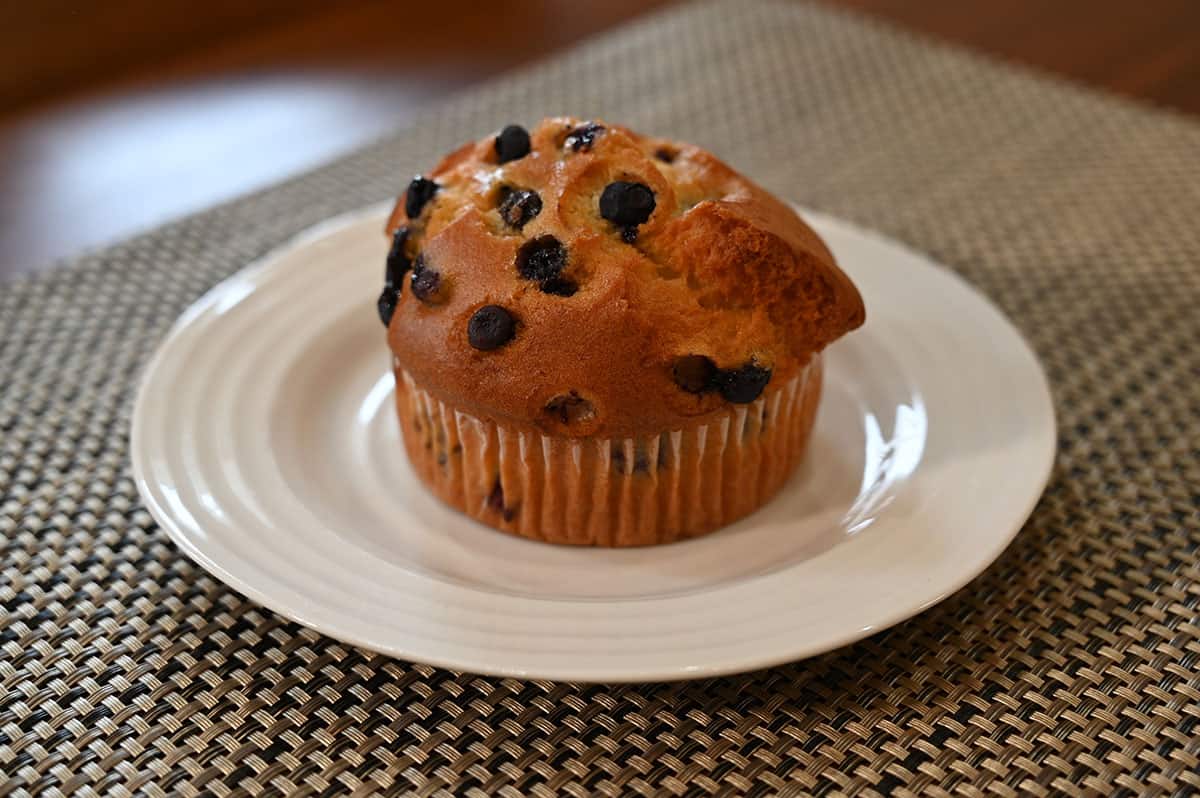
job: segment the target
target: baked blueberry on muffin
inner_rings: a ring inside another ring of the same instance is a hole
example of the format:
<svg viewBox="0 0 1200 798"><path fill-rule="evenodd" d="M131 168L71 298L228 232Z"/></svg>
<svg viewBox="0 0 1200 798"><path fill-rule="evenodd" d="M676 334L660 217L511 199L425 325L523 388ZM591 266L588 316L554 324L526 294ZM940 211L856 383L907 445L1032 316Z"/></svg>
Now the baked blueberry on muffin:
<svg viewBox="0 0 1200 798"><path fill-rule="evenodd" d="M821 349L865 321L862 300L820 239L791 209L699 147L640 135L604 121L546 119L529 132L516 124L457 150L407 186L386 226L391 242L378 309L393 356L398 412L408 456L426 486L450 505L500 530L543 541L612 546L646 545L704 534L751 512L777 493L804 453L821 392Z"/></svg>

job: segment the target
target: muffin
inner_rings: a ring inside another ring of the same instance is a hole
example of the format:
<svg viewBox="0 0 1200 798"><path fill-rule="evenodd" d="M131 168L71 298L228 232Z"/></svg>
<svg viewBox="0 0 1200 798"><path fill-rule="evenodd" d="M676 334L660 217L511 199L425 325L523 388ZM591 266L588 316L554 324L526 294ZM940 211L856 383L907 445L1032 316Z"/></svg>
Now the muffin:
<svg viewBox="0 0 1200 798"><path fill-rule="evenodd" d="M393 357L398 415L406 451L417 475L442 501L499 530L541 541L606 546L653 545L704 534L752 512L779 491L804 454L821 394L821 349L865 321L861 297L817 235L787 206L698 146L642 135L602 121L546 119L529 132L515 124L447 155L432 171L411 181L386 225L391 242L378 309Z"/></svg>

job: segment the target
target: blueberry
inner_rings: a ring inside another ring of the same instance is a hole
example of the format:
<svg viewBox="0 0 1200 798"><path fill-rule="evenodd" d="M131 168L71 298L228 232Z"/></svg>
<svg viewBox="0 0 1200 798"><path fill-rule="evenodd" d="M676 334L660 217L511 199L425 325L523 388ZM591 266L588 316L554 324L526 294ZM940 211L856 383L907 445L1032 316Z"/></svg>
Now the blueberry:
<svg viewBox="0 0 1200 798"><path fill-rule="evenodd" d="M661 147L656 150L654 154L657 159L661 161L669 164L673 162L677 156L677 152L667 147Z"/></svg>
<svg viewBox="0 0 1200 798"><path fill-rule="evenodd" d="M443 300L442 291L442 282L440 273L429 265L423 253L414 261L410 284L412 292L415 297L426 304L435 304Z"/></svg>
<svg viewBox="0 0 1200 798"><path fill-rule="evenodd" d="M714 382L718 371L713 361L708 357L701 355L688 355L679 358L675 363L673 369L673 378L678 386L689 393L702 393L715 387Z"/></svg>
<svg viewBox="0 0 1200 798"><path fill-rule="evenodd" d="M504 507L504 496L501 482L498 476L494 483L493 487L486 500L486 503L489 508L499 511L503 511Z"/></svg>
<svg viewBox="0 0 1200 798"><path fill-rule="evenodd" d="M574 295L578 289L578 285L570 279L559 277L541 281L538 286L543 293L564 297L568 297Z"/></svg>
<svg viewBox="0 0 1200 798"><path fill-rule="evenodd" d="M410 183L406 192L405 203L405 208L407 216L411 221L419 217L426 204L431 200L440 187L437 183L422 176L416 176Z"/></svg>
<svg viewBox="0 0 1200 798"><path fill-rule="evenodd" d="M492 489L486 500L487 507L500 513L505 521L510 522L515 519L517 512L517 508L510 508L505 506L505 497L499 476L497 476Z"/></svg>
<svg viewBox="0 0 1200 798"><path fill-rule="evenodd" d="M771 378L773 372L768 368L763 368L753 363L748 363L739 368L721 371L716 378L716 385L723 398L732 403L744 404L752 402L760 396Z"/></svg>
<svg viewBox="0 0 1200 798"><path fill-rule="evenodd" d="M519 230L542 211L542 202L539 195L535 191L519 189L507 189L503 194L498 210L501 217L508 225Z"/></svg>
<svg viewBox="0 0 1200 798"><path fill-rule="evenodd" d="M389 285L384 287L377 301L377 309L380 318L385 327L389 326L399 299L399 288Z"/></svg>
<svg viewBox="0 0 1200 798"><path fill-rule="evenodd" d="M589 422L595 418L595 409L591 402L580 396L575 390L568 393L553 397L545 406L544 410L548 416L564 425Z"/></svg>
<svg viewBox="0 0 1200 798"><path fill-rule="evenodd" d="M656 206L655 196L649 187L640 183L621 181L616 181L606 186L600 197L599 206L601 216L619 227L625 228L642 224L650 217Z"/></svg>
<svg viewBox="0 0 1200 798"><path fill-rule="evenodd" d="M516 261L517 269L522 278L543 282L556 278L566 266L567 251L558 239L548 234L527 241L518 251Z"/></svg>
<svg viewBox="0 0 1200 798"><path fill-rule="evenodd" d="M524 128L518 125L508 125L501 130L494 140L494 147L499 163L503 163L521 158L529 154L531 147L529 134Z"/></svg>
<svg viewBox="0 0 1200 798"><path fill-rule="evenodd" d="M574 152L589 151L592 147L597 136L604 130L603 126L593 122L588 122L569 131L563 145Z"/></svg>
<svg viewBox="0 0 1200 798"><path fill-rule="evenodd" d="M386 258L385 285L391 287L399 287L404 275L412 265L405 251L409 233L408 228L401 226L394 232L391 247Z"/></svg>
<svg viewBox="0 0 1200 798"><path fill-rule="evenodd" d="M473 314L468 323L468 339L471 346L481 351L490 351L505 345L514 337L516 324L514 318L505 308L495 305L487 305L482 307Z"/></svg>
<svg viewBox="0 0 1200 798"><path fill-rule="evenodd" d="M619 474L626 473L627 460L623 448L618 444L613 444L610 449L610 454L611 464L614 471Z"/></svg>

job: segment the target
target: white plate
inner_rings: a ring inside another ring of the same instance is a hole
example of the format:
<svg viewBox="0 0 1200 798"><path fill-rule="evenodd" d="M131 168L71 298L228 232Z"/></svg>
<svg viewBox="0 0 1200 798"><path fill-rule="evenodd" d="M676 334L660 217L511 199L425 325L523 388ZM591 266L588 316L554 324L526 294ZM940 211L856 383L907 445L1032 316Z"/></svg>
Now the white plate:
<svg viewBox="0 0 1200 798"><path fill-rule="evenodd" d="M374 209L322 225L216 287L181 317L147 369L134 412L132 450L137 485L153 516L189 556L237 591L286 616L348 643L410 660L484 674L583 681L639 681L701 677L758 668L825 652L907 619L958 590L992 562L1020 529L1044 487L1054 457L1055 425L1047 383L1032 351L996 308L961 279L902 246L833 218L806 213L865 296L869 322L826 352L826 388L809 457L779 497L746 520L699 540L636 550L569 548L524 541L477 524L428 496L407 465L394 415L389 357L373 304L382 280L384 210Z"/></svg>

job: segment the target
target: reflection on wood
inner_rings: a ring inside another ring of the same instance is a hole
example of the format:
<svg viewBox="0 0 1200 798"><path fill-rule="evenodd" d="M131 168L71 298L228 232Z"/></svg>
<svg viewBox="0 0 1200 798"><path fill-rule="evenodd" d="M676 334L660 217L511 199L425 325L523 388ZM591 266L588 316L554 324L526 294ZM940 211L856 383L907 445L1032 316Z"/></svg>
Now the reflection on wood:
<svg viewBox="0 0 1200 798"><path fill-rule="evenodd" d="M193 6L129 0L90 4L67 0L7 4L0 8L0 221L0 277L41 267L55 259L222 201L333 157L408 119L424 103L560 48L671 0L607 0L603 3L539 0L500 4L458 0L348 0L334 4L305 0L211 1L198 16ZM1006 58L1049 69L1102 87L1200 113L1200 4L1191 0L1152 0L1132 6L1124 0L979 0L828 0Z"/></svg>

